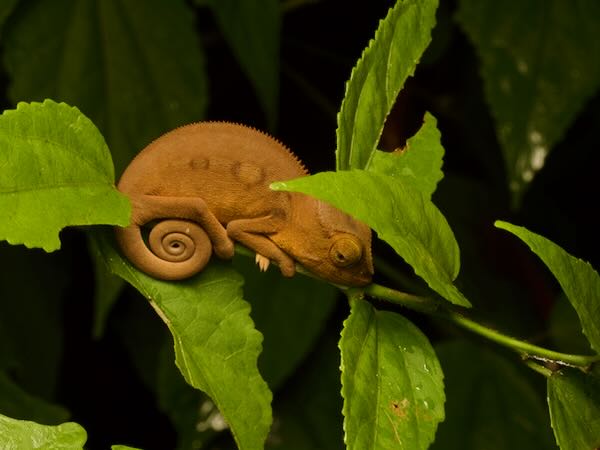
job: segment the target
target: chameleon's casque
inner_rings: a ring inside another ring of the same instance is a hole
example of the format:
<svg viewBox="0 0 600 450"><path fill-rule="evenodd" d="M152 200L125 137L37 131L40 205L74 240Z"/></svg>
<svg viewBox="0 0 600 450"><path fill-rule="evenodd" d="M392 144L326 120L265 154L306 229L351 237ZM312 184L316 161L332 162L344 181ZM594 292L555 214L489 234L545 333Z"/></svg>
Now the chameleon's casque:
<svg viewBox="0 0 600 450"><path fill-rule="evenodd" d="M283 275L292 277L297 262L321 278L343 285L358 286L369 283L373 273L371 250L371 231L367 226L326 203L300 193L277 192L269 189L271 182L283 181L307 175L305 168L291 152L272 137L246 126L223 122L201 122L178 128L158 138L139 153L125 170L117 187L132 201L132 224L127 228L116 228L116 236L123 253L136 267L156 278L170 280L184 279L200 271L208 261L212 251L220 258L232 258L234 250L233 241L237 241L256 252L260 269L265 271L270 260L276 261ZM142 232L144 225L153 226L147 237Z"/></svg>

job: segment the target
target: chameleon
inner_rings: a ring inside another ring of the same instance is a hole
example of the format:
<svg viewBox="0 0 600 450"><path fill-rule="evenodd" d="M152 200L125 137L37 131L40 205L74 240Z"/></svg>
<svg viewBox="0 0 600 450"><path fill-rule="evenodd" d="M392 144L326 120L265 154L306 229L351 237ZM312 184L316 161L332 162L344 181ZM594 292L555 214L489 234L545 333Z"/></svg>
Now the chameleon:
<svg viewBox="0 0 600 450"><path fill-rule="evenodd" d="M180 280L193 276L204 268L213 253L219 258L230 259L234 253L234 241L242 244L256 253L256 262L262 272L266 270L272 260L278 265L283 276L290 277L296 273L296 262L318 277L340 285L361 286L368 284L372 278L371 231L368 226L329 204L301 193L274 191L269 188L271 183L309 175L302 162L286 147L270 135L244 125L227 122L198 122L177 128L159 137L138 153L124 171L117 185L118 190L128 197L132 206L131 223L126 227L115 227L116 239L123 255L137 268L155 278L165 280Z"/></svg>

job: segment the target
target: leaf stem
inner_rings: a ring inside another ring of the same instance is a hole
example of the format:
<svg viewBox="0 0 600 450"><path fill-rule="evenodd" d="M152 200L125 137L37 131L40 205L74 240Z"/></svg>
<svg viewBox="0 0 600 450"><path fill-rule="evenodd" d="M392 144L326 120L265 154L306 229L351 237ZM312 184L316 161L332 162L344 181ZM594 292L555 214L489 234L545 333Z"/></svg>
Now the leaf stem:
<svg viewBox="0 0 600 450"><path fill-rule="evenodd" d="M586 367L600 360L600 355L578 355L559 352L535 345L525 341L512 337L490 328L468 318L456 309L442 301L434 298L415 295L402 292L373 283L360 290L365 294L389 302L407 307L417 311L434 315L450 321L459 326L496 343L520 353L524 359L535 359L547 362L555 362L559 364L581 367ZM352 288L352 293L356 294L356 288Z"/></svg>

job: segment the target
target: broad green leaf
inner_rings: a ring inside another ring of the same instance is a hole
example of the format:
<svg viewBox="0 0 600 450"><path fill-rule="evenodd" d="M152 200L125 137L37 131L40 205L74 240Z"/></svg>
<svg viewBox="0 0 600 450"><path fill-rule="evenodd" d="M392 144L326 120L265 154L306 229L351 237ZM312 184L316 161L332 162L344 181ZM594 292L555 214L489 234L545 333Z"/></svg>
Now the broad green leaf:
<svg viewBox="0 0 600 450"><path fill-rule="evenodd" d="M47 254L40 250L28 250L21 246L11 246L5 243L0 243L0 369L5 369L15 377L21 387L30 394L44 398L53 398L58 388L63 350L65 325L63 321L65 301L68 286L72 281L68 270L72 267L65 252Z"/></svg>
<svg viewBox="0 0 600 450"><path fill-rule="evenodd" d="M19 104L16 110L5 111L0 117L0 166L2 173L0 180L0 211L5 212L0 219L0 240L6 240L12 244L24 244L28 247L40 247L49 252L60 248L59 232L63 227L75 225L110 224L128 225L129 219L129 201L114 188L114 174L110 154L102 136L91 122L75 108L47 100L43 103Z"/></svg>
<svg viewBox="0 0 600 450"><path fill-rule="evenodd" d="M124 445L112 445L111 448L111 450L143 450L136 447L132 447Z"/></svg>
<svg viewBox="0 0 600 450"><path fill-rule="evenodd" d="M1 415L0 416L0 448L8 450L34 449L55 450L82 450L87 438L87 433L81 426L73 422L69 422L54 426L42 425L34 422L17 420Z"/></svg>
<svg viewBox="0 0 600 450"><path fill-rule="evenodd" d="M527 244L534 253L539 257L555 276L567 297L575 309L581 322L582 329L594 350L600 353L600 302L600 278L598 274L590 264L572 256L560 247L549 240L528 230L524 227L516 226L506 222L496 221L495 226L510 232L518 237Z"/></svg>
<svg viewBox="0 0 600 450"><path fill-rule="evenodd" d="M59 424L69 419L69 413L63 407L49 403L41 398L34 396L27 392L19 386L4 372L0 370L0 413L14 418L24 419L47 424Z"/></svg>
<svg viewBox="0 0 600 450"><path fill-rule="evenodd" d="M273 130L277 122L279 91L279 53L280 31L280 2L276 0L210 0L206 2L213 12L223 34L240 65L252 83L266 115L269 128Z"/></svg>
<svg viewBox="0 0 600 450"><path fill-rule="evenodd" d="M597 365L594 370L587 374L575 369L564 369L555 373L548 378L548 401L552 424L556 440L562 450L575 450L588 449L593 450L600 447L600 371Z"/></svg>
<svg viewBox="0 0 600 450"><path fill-rule="evenodd" d="M326 320L333 310L338 292L334 287L321 281L298 274L292 278L283 278L275 266L265 273L259 272L253 259L241 256L234 258L234 268L244 276L244 298L248 300L252 307L252 316L257 328L264 335L263 350L259 359L259 368L272 390L277 389L282 383L297 367L323 331Z"/></svg>
<svg viewBox="0 0 600 450"><path fill-rule="evenodd" d="M413 74L416 66L422 54L431 40L430 34L435 22L435 12L438 4L437 0L399 0L380 23L375 35L354 68L346 85L346 92L338 116L336 166L338 170L366 168L376 149L387 117L406 79Z"/></svg>
<svg viewBox="0 0 600 450"><path fill-rule="evenodd" d="M207 86L202 52L199 44L192 13L183 0L164 1L160 0L133 1L117 0L32 0L17 9L6 27L4 35L5 63L12 82L8 93L13 101L52 98L77 106L94 121L106 138L112 152L118 175L136 153L159 135L177 126L202 119L207 105Z"/></svg>
<svg viewBox="0 0 600 450"><path fill-rule="evenodd" d="M302 192L328 202L364 222L377 232L378 236L389 244L428 284L431 288L448 300L458 305L469 306L469 302L453 284L460 268L459 249L453 234L445 218L430 200L404 180L366 171L353 170L337 172L323 172L312 176L271 184L272 189Z"/></svg>
<svg viewBox="0 0 600 450"><path fill-rule="evenodd" d="M496 132L503 151L510 189L517 205L524 189L542 167L549 152L562 137L585 103L600 88L600 60L592 55L600 55L600 41L596 32L600 27L600 2L593 0L558 1L548 2L544 0L513 0L501 2L484 2L477 0L461 0L457 17L479 54L486 97L495 120Z"/></svg>
<svg viewBox="0 0 600 450"><path fill-rule="evenodd" d="M364 300L356 299L351 302L351 314L345 322L340 342L341 356L342 387L345 440L348 449L366 450L375 449L426 449L433 440L438 423L444 419L444 395L443 374L435 353L426 337L410 322L399 314L377 310Z"/></svg>
<svg viewBox="0 0 600 450"><path fill-rule="evenodd" d="M433 193L439 181L444 177L441 169L444 150L441 144L441 135L436 125L438 121L431 114L426 113L422 127L413 137L408 140L405 148L396 150L392 152L375 151L366 170L402 179L416 187L429 199Z"/></svg>
<svg viewBox="0 0 600 450"><path fill-rule="evenodd" d="M554 447L548 414L543 399L526 375L507 359L485 348L466 341L453 341L443 343L435 347L444 373L444 382L446 390L446 419L439 427L432 450L515 450L519 449L536 450L546 450Z"/></svg>
<svg viewBox="0 0 600 450"><path fill-rule="evenodd" d="M173 335L177 365L187 382L210 396L229 425L240 450L262 448L271 424L271 393L258 372L257 360L262 348L262 336L255 328L249 315L250 307L242 298L242 278L231 269L219 264L208 265L197 277L176 283L156 280L136 270L116 252L109 230L102 232L98 231L93 237L98 240L98 248L111 271L126 280L143 294L166 324Z"/></svg>

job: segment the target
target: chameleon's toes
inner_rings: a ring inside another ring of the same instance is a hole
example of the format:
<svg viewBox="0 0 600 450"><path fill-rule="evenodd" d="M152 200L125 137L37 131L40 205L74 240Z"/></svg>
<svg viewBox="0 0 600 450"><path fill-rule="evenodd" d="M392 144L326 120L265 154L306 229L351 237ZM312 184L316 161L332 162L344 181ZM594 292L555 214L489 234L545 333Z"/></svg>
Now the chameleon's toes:
<svg viewBox="0 0 600 450"><path fill-rule="evenodd" d="M266 257L256 252L255 261L261 271L264 272L268 269L270 262L269 258Z"/></svg>
<svg viewBox="0 0 600 450"><path fill-rule="evenodd" d="M227 238L218 243L214 244L213 248L215 253L219 258L226 259L231 259L234 254L234 243L228 236Z"/></svg>
<svg viewBox="0 0 600 450"><path fill-rule="evenodd" d="M283 276L288 277L292 277L295 273L295 262L291 259L287 259L283 261L280 261L279 264L280 270Z"/></svg>

